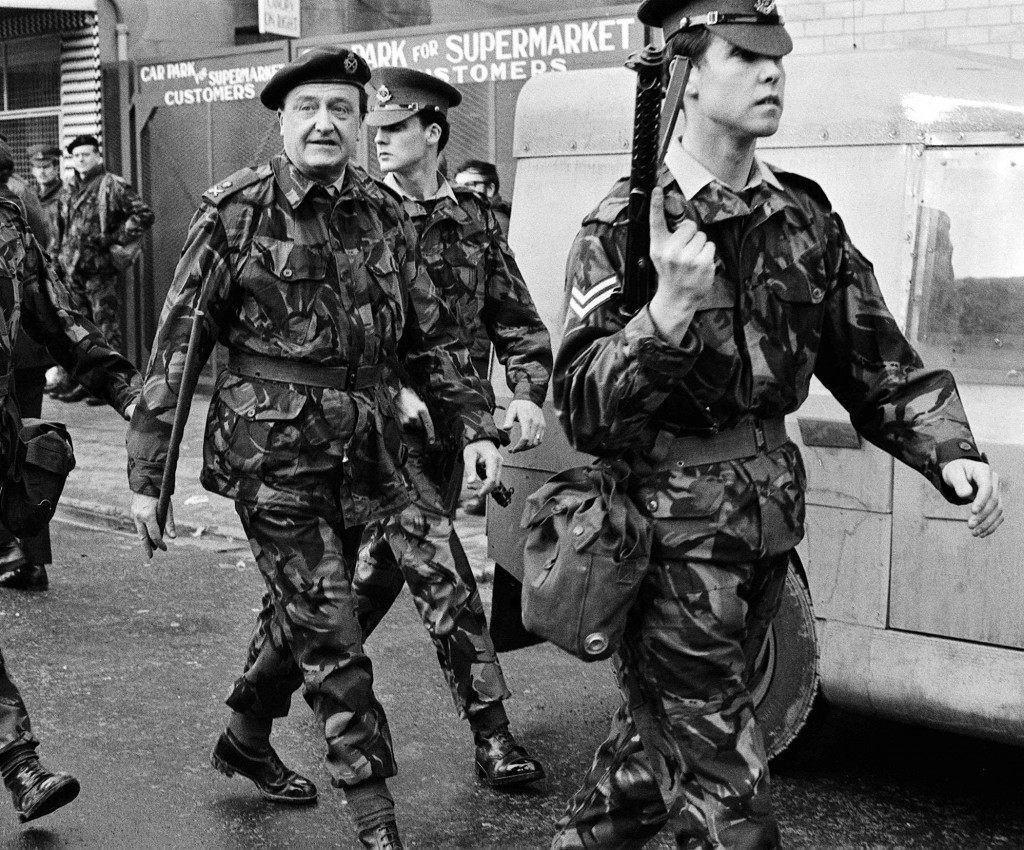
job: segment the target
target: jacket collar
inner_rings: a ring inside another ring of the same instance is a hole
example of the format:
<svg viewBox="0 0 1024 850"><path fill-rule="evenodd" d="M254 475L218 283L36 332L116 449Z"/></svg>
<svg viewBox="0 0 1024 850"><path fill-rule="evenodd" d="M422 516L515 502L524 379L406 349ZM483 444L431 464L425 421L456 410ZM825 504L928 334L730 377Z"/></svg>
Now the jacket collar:
<svg viewBox="0 0 1024 850"><path fill-rule="evenodd" d="M350 174L352 170L351 163L347 163L340 177L331 186L326 186L305 176L290 162L285 153L280 153L271 160L275 181L293 210L300 206L314 189L318 188L335 197L343 197L346 193L346 187L352 182Z"/></svg>

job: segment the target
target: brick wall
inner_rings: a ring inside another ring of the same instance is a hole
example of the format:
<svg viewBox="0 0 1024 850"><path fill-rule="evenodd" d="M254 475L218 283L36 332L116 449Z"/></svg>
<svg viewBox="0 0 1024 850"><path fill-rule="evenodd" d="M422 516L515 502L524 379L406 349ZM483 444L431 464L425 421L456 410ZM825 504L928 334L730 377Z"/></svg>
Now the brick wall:
<svg viewBox="0 0 1024 850"><path fill-rule="evenodd" d="M780 0L779 6L799 53L803 54L924 47L983 52L1024 60L1024 0Z"/></svg>

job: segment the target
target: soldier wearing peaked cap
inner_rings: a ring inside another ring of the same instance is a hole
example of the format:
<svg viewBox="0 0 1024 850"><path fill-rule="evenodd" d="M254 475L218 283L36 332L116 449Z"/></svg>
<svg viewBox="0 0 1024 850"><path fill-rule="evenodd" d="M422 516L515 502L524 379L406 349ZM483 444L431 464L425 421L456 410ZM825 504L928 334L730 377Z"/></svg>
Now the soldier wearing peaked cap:
<svg viewBox="0 0 1024 850"><path fill-rule="evenodd" d="M345 48L311 50L278 72L262 91L262 103L278 112L284 152L258 168L243 170L209 189L193 222L163 310L140 404L128 433L129 473L136 527L145 549L165 548L155 510L191 327L198 321L200 363L219 341L229 349L227 368L219 376L207 423L202 482L208 489L233 499L267 589L244 669L227 700L232 715L212 754L215 768L250 778L266 798L282 803L313 803L318 793L312 782L284 766L269 742L273 720L287 714L292 694L300 685L325 734L331 783L344 789L363 846L401 848L387 779L397 771L386 715L373 692L372 664L364 651L351 582L363 525L401 511L409 502L401 428L393 402L399 373L408 375L417 392L432 395L462 431L467 462L486 467L486 487L496 484L499 468L498 435L479 379L468 377L468 353L456 343L456 328L415 258L415 232L400 203L350 160L357 149L370 71L363 59Z"/></svg>
<svg viewBox="0 0 1024 850"><path fill-rule="evenodd" d="M420 261L457 321L460 341L471 350L481 329L493 343L513 395L502 427L521 426L521 438L512 451L535 447L543 439L544 419L541 409L550 378L552 355L548 334L488 201L471 190L450 184L438 171L438 156L449 136L448 112L462 101L458 90L444 81L415 70L386 68L376 71L374 104L366 123L376 128L375 145L385 184L397 194L417 229ZM460 715L468 720L476 738L476 770L485 784L507 788L542 779L545 771L512 736L503 702L509 694L490 635L473 573L452 524L463 475L460 429L447 420L431 398L422 399L404 387L398 401L410 444L409 470L415 489L415 502L383 525L383 531L360 559L355 584L364 634L369 635L393 604L404 577L431 637ZM431 446L422 424L437 425L438 446ZM492 410L494 399L486 383Z"/></svg>
<svg viewBox="0 0 1024 850"><path fill-rule="evenodd" d="M855 247L819 185L769 165L756 156L756 141L776 132L782 115L785 75L781 59L792 47L774 0L647 0L638 9L641 22L664 28L669 54L687 57L693 66L684 90L683 128L669 147L650 201L650 256L659 281L652 300L632 315L624 306L622 281L629 185L621 181L585 220L568 257L565 330L554 368L554 398L562 425L577 449L628 461L633 468L634 496L652 517L652 561L614 665L624 700L581 788L571 800L552 846L557 848L641 846L670 821L680 848L777 847L780 834L771 808L766 750L746 682L780 602L792 551L803 536L806 477L798 448L788 438L783 418L802 405L815 375L846 409L860 435L923 474L951 503L969 505L967 527L976 538L989 535L1002 521L998 479L978 450L951 373L926 369L886 306L870 264Z"/></svg>

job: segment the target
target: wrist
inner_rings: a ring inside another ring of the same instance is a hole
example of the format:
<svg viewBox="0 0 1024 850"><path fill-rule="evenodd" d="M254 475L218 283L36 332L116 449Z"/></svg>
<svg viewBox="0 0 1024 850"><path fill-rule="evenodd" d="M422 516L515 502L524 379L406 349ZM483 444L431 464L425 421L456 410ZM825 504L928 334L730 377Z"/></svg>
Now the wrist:
<svg viewBox="0 0 1024 850"><path fill-rule="evenodd" d="M657 293L650 303L648 308L652 323L659 336L673 345L680 345L692 321L695 310L694 306L677 302L666 303L657 298Z"/></svg>

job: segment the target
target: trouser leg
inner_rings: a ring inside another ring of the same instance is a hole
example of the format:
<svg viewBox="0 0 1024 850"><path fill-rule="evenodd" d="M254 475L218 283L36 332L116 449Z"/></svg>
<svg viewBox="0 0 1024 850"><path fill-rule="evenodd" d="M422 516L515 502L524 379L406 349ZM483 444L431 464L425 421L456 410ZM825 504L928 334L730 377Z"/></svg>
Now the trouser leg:
<svg viewBox="0 0 1024 850"><path fill-rule="evenodd" d="M37 418L41 417L43 393L46 381L47 366L36 366L23 369L15 368L15 394L22 417ZM39 565L47 565L52 563L52 556L49 525L33 536L22 538L20 542L24 553L29 563Z"/></svg>
<svg viewBox="0 0 1024 850"><path fill-rule="evenodd" d="M426 503L417 500L385 525L384 540L397 559L421 617L433 642L460 716L467 717L476 730L481 723L487 731L507 722L502 703L509 694L488 630L482 601L467 561L462 570L457 566L451 543L453 532L450 516Z"/></svg>
<svg viewBox="0 0 1024 850"><path fill-rule="evenodd" d="M328 518L300 508L254 507L238 503L237 509L258 565L268 587L244 672L227 702L237 712L271 718L286 715L291 693L303 683L303 695L323 727L328 747L327 766L335 786L349 786L394 775L397 769L385 713L372 690L372 664L363 651L351 581L361 528L345 530L339 513Z"/></svg>
<svg viewBox="0 0 1024 850"><path fill-rule="evenodd" d="M35 750L39 743L33 733L26 707L18 689L10 678L2 653L0 653L0 764L4 763L14 753L23 752L27 749Z"/></svg>
<svg viewBox="0 0 1024 850"><path fill-rule="evenodd" d="M360 550L352 587L356 598L360 625L365 642L391 608L405 584L405 578L397 563L390 547L383 538L383 527L379 523L367 527Z"/></svg>
<svg viewBox="0 0 1024 850"><path fill-rule="evenodd" d="M652 837L658 796L669 804L662 808L661 822L673 815L679 825L676 839L682 847L771 847L777 840L777 827L771 814L767 760L746 687L746 675L779 606L789 558L784 556L745 564L725 565L678 561L655 565L631 618L627 640L616 664L620 687L631 711L619 710L610 738L599 750L583 788L572 800L555 843L563 846L626 847L623 836ZM636 741L643 740L643 753L637 752Z"/></svg>
<svg viewBox="0 0 1024 850"><path fill-rule="evenodd" d="M110 347L116 351L122 351L122 336L119 317L120 305L120 278L116 275L89 275L84 278L85 291L90 307L92 321L103 334Z"/></svg>

